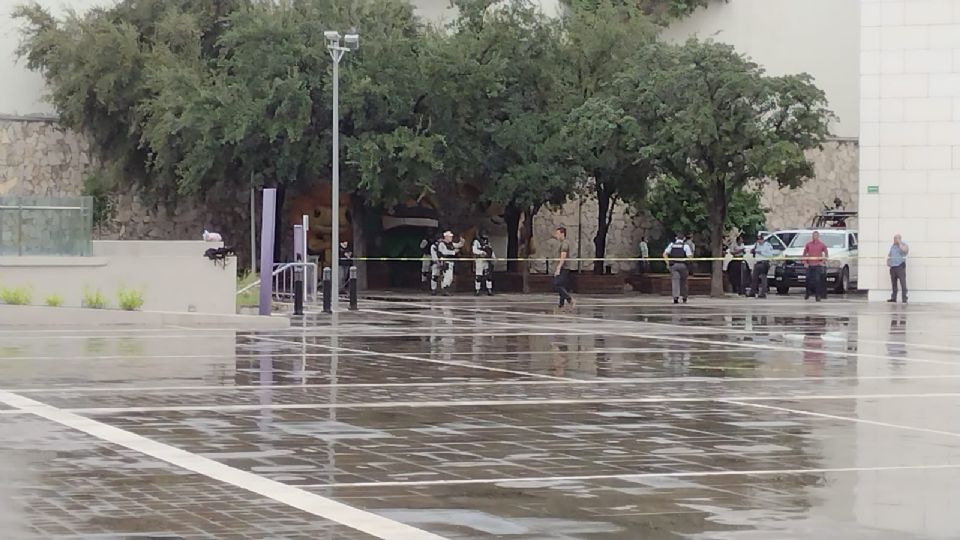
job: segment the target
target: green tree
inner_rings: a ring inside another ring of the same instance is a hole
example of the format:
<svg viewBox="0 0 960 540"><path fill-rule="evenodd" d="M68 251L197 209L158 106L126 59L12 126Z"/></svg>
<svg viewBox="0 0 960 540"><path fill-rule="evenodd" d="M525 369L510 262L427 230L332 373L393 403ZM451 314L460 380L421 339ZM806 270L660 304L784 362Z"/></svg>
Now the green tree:
<svg viewBox="0 0 960 540"><path fill-rule="evenodd" d="M661 177L656 180L651 187L648 197L648 208L651 214L664 228L668 234L692 232L705 238L710 238L709 217L707 207L703 199L692 195L680 182L671 177ZM751 235L764 228L766 218L759 191L750 188L734 192L731 198L724 226L724 238L734 229Z"/></svg>
<svg viewBox="0 0 960 540"><path fill-rule="evenodd" d="M631 113L634 104L624 100L616 83L624 71L642 61L646 50L652 46L656 31L654 25L635 7L604 0L591 9L575 10L565 19L561 68L563 97L569 111L562 134L565 148L564 162L578 169L582 173L581 191L597 199L598 207L597 233L594 239L595 272L602 273L608 233L617 204L622 198L642 207L648 179L654 169L651 160L637 154L636 149L646 145L650 130Z"/></svg>
<svg viewBox="0 0 960 540"><path fill-rule="evenodd" d="M437 185L438 190L446 187L445 218L452 223L470 214L462 207L469 202L458 196L456 190L461 183L482 189L481 203L503 206L508 227L508 257L517 258L520 243L528 244L530 227L526 227L527 238L518 239L519 222L524 215L529 221L541 206L549 202L562 202L570 191L574 175L556 160L556 136L562 124L562 104L558 99L557 63L561 44L558 21L546 18L530 0L457 0L459 16L450 27L447 38L432 41L430 70L424 84L429 90L423 103L430 114L432 128L448 142L444 152L446 180Z"/></svg>
<svg viewBox="0 0 960 540"><path fill-rule="evenodd" d="M676 180L688 199L701 199L706 206L711 255L719 259L731 202L737 193L772 180L782 187L797 187L813 174L813 165L805 155L806 151L818 147L828 134L828 125L833 115L828 109L825 94L815 86L810 75L767 76L761 68L726 45L691 40L681 46L659 45L651 50L645 62L623 80L625 97L638 103L639 120L651 126L653 135L639 153L654 160L662 172ZM722 262L716 259L712 266L714 296L722 294Z"/></svg>

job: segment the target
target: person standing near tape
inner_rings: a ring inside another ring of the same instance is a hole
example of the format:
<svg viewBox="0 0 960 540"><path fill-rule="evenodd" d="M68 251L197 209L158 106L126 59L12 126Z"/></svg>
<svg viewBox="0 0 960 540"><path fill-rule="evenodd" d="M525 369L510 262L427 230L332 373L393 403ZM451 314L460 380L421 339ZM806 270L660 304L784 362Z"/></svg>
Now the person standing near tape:
<svg viewBox="0 0 960 540"><path fill-rule="evenodd" d="M826 281L825 264L829 257L829 251L826 245L821 241L819 232L815 231L812 234L812 239L805 246L802 255L803 262L807 269L806 276L806 285L805 300L809 299L812 291L817 302L826 298Z"/></svg>
<svg viewBox="0 0 960 540"><path fill-rule="evenodd" d="M671 272L672 291L673 301L675 305L682 299L685 304L688 300L688 282L689 270L686 260L693 258L693 253L690 247L686 242L683 234L678 233L674 242L668 245L664 251L663 256Z"/></svg>
<svg viewBox="0 0 960 540"><path fill-rule="evenodd" d="M480 230L473 242L471 248L472 255L475 257L475 296L480 296L481 292L485 287L488 296L493 296L493 259L495 259L494 251L490 243L486 231Z"/></svg>
<svg viewBox="0 0 960 540"><path fill-rule="evenodd" d="M570 244L567 238L567 232L566 228L561 226L556 228L554 232L554 237L559 243L557 265L554 271L554 285L559 297L559 305L558 310L563 310L569 304L570 309L575 308L575 303L568 290L569 286L570 272L569 267Z"/></svg>
<svg viewBox="0 0 960 540"><path fill-rule="evenodd" d="M768 275L770 267L770 259L775 255L775 251L769 241L769 237L764 237L762 233L758 233L755 245L751 252L754 257L754 266L752 270L751 284L749 297L767 298L768 290Z"/></svg>
<svg viewBox="0 0 960 540"><path fill-rule="evenodd" d="M896 234L886 259L890 274L892 290L891 298L887 302L894 303L897 301L898 283L899 282L901 293L902 303L908 303L908 291L906 279L906 259L910 249L908 244L904 243L900 234Z"/></svg>
<svg viewBox="0 0 960 540"><path fill-rule="evenodd" d="M434 262L435 271L434 286L431 291L435 296L437 292L436 284L439 288L443 296L450 296L450 287L452 286L454 278L454 259L464 244L462 237L458 242L454 242L454 234L449 230L444 232L442 240L437 244Z"/></svg>
<svg viewBox="0 0 960 540"><path fill-rule="evenodd" d="M419 245L421 252L421 284L425 289L431 281L433 261L432 252L437 240L435 231L428 231L421 241Z"/></svg>

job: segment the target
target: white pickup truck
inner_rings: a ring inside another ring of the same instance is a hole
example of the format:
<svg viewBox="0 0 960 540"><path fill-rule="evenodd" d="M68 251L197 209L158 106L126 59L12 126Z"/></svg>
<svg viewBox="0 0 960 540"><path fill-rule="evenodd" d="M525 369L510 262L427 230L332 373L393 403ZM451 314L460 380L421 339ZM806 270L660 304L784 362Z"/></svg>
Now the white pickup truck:
<svg viewBox="0 0 960 540"><path fill-rule="evenodd" d="M826 276L828 286L832 285L835 292L841 294L854 289L858 279L858 231L846 229L819 229L820 239L828 248L828 258ZM806 287L806 269L801 260L804 247L812 238L813 228L799 232L792 240L788 247L783 253L785 260L776 264L774 270L774 279L772 284L779 294L788 294L790 287Z"/></svg>
<svg viewBox="0 0 960 540"><path fill-rule="evenodd" d="M804 231L800 230L783 230L775 232L761 231L758 233L768 239L773 248L775 253L775 257L781 256L787 249L794 237ZM755 248L755 244L745 245L744 261L751 272L755 259L751 251ZM728 247L723 263L723 268L725 272L728 265L733 258ZM774 265L771 265L771 270L768 276L773 277Z"/></svg>

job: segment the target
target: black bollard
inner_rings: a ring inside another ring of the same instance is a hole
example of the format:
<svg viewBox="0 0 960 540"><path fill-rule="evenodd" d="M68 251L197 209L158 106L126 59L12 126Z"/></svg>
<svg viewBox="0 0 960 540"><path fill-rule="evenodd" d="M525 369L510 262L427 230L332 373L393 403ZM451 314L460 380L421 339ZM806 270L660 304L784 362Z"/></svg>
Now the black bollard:
<svg viewBox="0 0 960 540"><path fill-rule="evenodd" d="M299 316L303 316L304 288L304 269L302 265L298 265L294 267L294 315Z"/></svg>
<svg viewBox="0 0 960 540"><path fill-rule="evenodd" d="M323 313L332 313L332 269L328 267L323 268L322 282L323 304Z"/></svg>
<svg viewBox="0 0 960 540"><path fill-rule="evenodd" d="M358 305L357 274L357 267L351 266L349 270L349 307L350 311L358 311Z"/></svg>

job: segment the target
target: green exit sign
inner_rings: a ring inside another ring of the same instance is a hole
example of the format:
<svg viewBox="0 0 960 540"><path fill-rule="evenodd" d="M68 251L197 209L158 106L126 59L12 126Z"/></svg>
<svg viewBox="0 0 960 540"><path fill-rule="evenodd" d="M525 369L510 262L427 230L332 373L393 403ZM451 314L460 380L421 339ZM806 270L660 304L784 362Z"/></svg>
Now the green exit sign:
<svg viewBox="0 0 960 540"><path fill-rule="evenodd" d="M867 186L867 193L870 194L878 194L879 192L879 186L875 185L871 185Z"/></svg>

